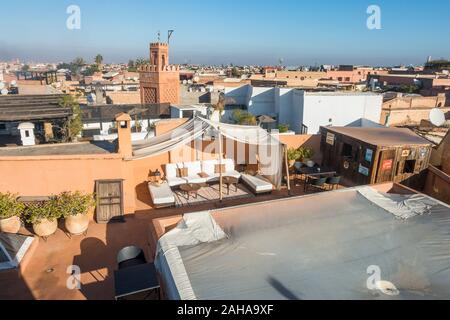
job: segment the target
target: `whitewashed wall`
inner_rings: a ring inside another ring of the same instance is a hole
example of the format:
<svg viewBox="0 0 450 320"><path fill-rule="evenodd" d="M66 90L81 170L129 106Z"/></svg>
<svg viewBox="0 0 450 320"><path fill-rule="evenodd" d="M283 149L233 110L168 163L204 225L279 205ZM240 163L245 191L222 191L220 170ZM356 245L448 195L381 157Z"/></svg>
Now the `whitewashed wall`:
<svg viewBox="0 0 450 320"><path fill-rule="evenodd" d="M308 127L308 133L313 134L318 133L321 126L345 126L358 120L364 118L378 123L380 119L382 104L382 96L377 94L369 93L355 93L349 92L337 93L331 92L309 93L297 89L275 88L267 88L253 87L248 85L237 88L227 88L225 92L227 99L231 99L240 104L247 106L248 111L256 116L261 115L276 115L278 119L278 124L288 124L291 130L300 133L302 128L302 123Z"/></svg>

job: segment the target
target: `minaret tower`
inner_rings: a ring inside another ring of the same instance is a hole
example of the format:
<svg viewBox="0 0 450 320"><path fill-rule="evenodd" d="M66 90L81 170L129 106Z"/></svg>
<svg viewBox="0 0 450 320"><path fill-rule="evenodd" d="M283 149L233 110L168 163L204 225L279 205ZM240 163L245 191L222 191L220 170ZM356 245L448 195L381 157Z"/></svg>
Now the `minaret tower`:
<svg viewBox="0 0 450 320"><path fill-rule="evenodd" d="M150 64L141 66L139 69L140 77L140 84L141 104L147 104L161 103L180 104L180 85L179 66L169 64L169 47L167 43L156 42L158 43L150 43Z"/></svg>

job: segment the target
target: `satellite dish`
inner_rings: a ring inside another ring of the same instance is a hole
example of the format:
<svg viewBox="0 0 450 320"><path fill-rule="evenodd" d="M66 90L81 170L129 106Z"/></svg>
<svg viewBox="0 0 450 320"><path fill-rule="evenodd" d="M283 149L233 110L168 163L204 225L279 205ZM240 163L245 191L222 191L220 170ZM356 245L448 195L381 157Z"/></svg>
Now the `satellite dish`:
<svg viewBox="0 0 450 320"><path fill-rule="evenodd" d="M1 89L1 95L7 95L9 93L7 89L3 89L2 91Z"/></svg>
<svg viewBox="0 0 450 320"><path fill-rule="evenodd" d="M11 86L16 86L17 82L16 80L12 80L11 82Z"/></svg>
<svg viewBox="0 0 450 320"><path fill-rule="evenodd" d="M430 122L434 125L438 127L442 126L446 121L445 115L443 111L439 109L435 108L431 110L430 115Z"/></svg>
<svg viewBox="0 0 450 320"><path fill-rule="evenodd" d="M5 84L2 82L0 82L0 90L4 89L5 88Z"/></svg>

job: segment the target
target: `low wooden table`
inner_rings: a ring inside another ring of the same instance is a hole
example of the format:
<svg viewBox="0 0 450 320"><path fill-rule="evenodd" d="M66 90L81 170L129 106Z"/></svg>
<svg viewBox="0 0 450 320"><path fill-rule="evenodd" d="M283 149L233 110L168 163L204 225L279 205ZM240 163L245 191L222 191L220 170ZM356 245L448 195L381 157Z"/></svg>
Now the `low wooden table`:
<svg viewBox="0 0 450 320"><path fill-rule="evenodd" d="M205 184L189 183L191 184L183 184L179 187L187 196L187 200L189 200L191 195L193 195L196 200L198 196L198 192L201 188L205 186Z"/></svg>
<svg viewBox="0 0 450 320"><path fill-rule="evenodd" d="M230 186L233 185L235 186L236 192L238 191L238 187L237 186L239 181L240 180L234 177L233 177L226 176L222 178L222 183L226 185L227 185L227 193L229 196L230 192Z"/></svg>

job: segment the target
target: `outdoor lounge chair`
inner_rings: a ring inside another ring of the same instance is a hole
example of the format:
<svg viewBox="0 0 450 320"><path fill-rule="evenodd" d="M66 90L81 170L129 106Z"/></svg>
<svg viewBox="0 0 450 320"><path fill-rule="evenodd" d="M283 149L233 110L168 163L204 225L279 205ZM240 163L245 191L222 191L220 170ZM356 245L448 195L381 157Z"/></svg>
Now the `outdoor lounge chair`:
<svg viewBox="0 0 450 320"><path fill-rule="evenodd" d="M176 200L174 194L171 189L168 183L164 182L160 185L152 183L148 183L148 186L151 197L154 207L159 208L165 207L169 207L173 205L175 205Z"/></svg>
<svg viewBox="0 0 450 320"><path fill-rule="evenodd" d="M138 247L134 246L130 246L124 248L120 250L117 256L117 262L119 271L121 269L122 269L142 264L146 264L147 262L143 250Z"/></svg>
<svg viewBox="0 0 450 320"><path fill-rule="evenodd" d="M266 179L260 175L255 175L255 176L247 174L242 174L242 180L247 186L251 188L251 191L256 194L269 193L273 191L273 185Z"/></svg>

